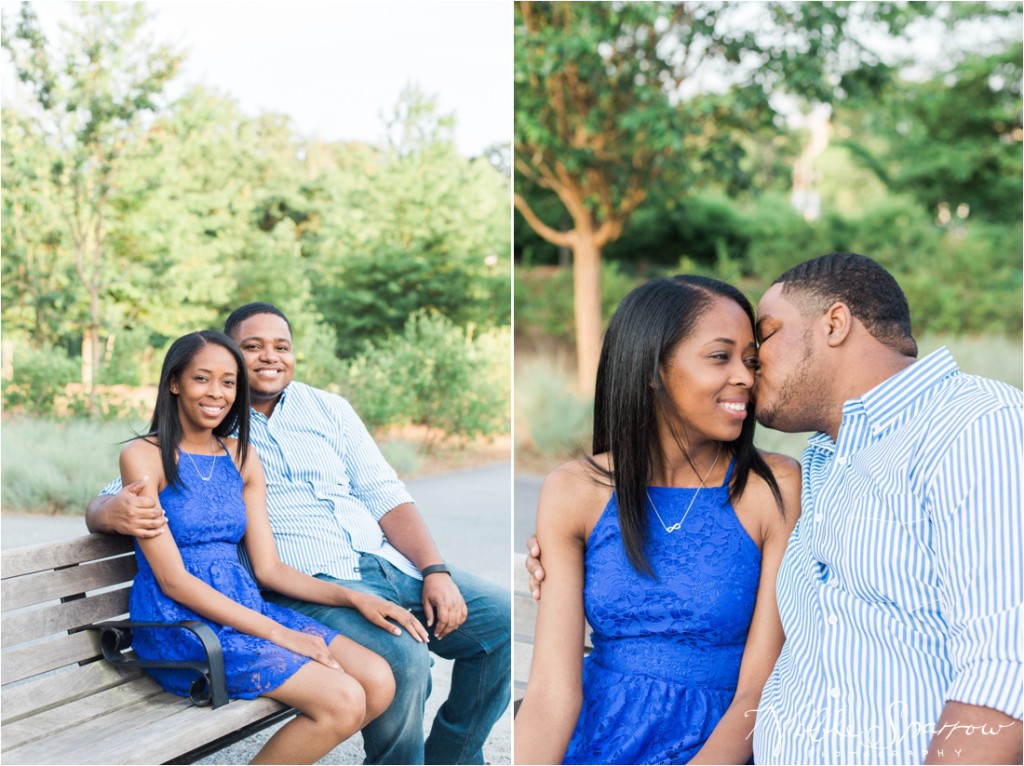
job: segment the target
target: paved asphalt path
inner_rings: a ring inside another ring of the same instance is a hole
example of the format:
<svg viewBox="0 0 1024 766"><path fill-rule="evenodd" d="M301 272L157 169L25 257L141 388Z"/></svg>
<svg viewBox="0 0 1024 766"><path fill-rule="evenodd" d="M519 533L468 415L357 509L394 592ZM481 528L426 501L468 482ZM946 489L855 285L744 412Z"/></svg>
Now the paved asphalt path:
<svg viewBox="0 0 1024 766"><path fill-rule="evenodd" d="M518 553L526 553L526 540L535 530L536 511L543 476L517 473L515 477L514 504L513 550Z"/></svg>
<svg viewBox="0 0 1024 766"><path fill-rule="evenodd" d="M425 518L433 536L443 554L450 563L475 573L497 584L511 588L511 556L510 552L512 475L510 462L408 481L407 485ZM83 517L17 515L3 513L0 517L0 548L4 549L69 538L87 533ZM199 762L203 764L246 764L275 730L271 729L254 735ZM510 764L511 708L495 726L484 747L485 760L494 764ZM435 657L432 694L427 702L426 724L427 730L438 708L449 692L452 662ZM363 760L361 738L357 735L337 748L319 762L325 764L360 764Z"/></svg>

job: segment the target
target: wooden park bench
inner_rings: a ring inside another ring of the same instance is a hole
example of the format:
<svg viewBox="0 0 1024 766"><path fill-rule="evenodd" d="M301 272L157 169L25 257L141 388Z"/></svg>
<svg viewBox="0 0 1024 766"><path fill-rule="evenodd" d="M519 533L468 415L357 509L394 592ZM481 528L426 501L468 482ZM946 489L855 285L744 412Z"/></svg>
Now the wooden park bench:
<svg viewBox="0 0 1024 766"><path fill-rule="evenodd" d="M295 714L293 709L267 698L227 701L223 675L223 660L215 634L201 622L161 629L173 630L191 629L208 647L208 661L198 669L191 700L164 691L139 667L127 646L131 629L125 627L129 588L137 568L131 538L91 535L70 540L2 551L2 597L0 719L0 760L5 764L65 764L190 763ZM105 622L106 628L89 627Z"/></svg>
<svg viewBox="0 0 1024 766"><path fill-rule="evenodd" d="M513 695L515 702L515 709L518 710L518 704L525 692L531 666L538 604L529 593L529 575L525 568L525 554L515 553L513 563L514 575L513 612L514 616L513 631Z"/></svg>

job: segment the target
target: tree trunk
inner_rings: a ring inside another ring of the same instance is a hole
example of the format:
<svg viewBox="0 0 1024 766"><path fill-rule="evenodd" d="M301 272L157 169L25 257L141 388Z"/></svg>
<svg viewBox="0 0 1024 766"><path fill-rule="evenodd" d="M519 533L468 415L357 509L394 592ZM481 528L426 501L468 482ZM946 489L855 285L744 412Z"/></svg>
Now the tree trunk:
<svg viewBox="0 0 1024 766"><path fill-rule="evenodd" d="M96 333L92 327L87 327L83 333L81 359L81 379L85 396L91 398L93 390L94 376L95 367L94 360L94 351L96 343Z"/></svg>
<svg viewBox="0 0 1024 766"><path fill-rule="evenodd" d="M574 300L578 383L581 392L590 393L594 389L601 345L601 288L600 249L597 244L595 234L591 229L581 230L577 228L573 251Z"/></svg>
<svg viewBox="0 0 1024 766"><path fill-rule="evenodd" d="M100 323L100 309L98 289L93 289L90 284L90 322L83 334L82 359L82 380L84 392L88 405L89 412L93 413L96 409L95 392L95 375L99 368L100 356L100 341L99 337Z"/></svg>

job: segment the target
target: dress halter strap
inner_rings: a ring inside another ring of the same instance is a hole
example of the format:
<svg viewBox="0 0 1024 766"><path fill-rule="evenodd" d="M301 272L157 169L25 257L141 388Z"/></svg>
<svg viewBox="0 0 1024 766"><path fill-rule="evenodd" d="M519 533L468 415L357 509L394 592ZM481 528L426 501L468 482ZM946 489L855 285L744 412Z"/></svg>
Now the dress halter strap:
<svg viewBox="0 0 1024 766"><path fill-rule="evenodd" d="M728 485L731 479L732 472L735 465L736 458L735 453L729 463L723 484L723 486Z"/></svg>

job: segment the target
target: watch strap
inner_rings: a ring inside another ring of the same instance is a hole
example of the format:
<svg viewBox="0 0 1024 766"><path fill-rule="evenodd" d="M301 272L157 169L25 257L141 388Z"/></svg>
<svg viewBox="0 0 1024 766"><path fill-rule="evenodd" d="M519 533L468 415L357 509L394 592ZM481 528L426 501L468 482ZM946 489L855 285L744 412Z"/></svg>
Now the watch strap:
<svg viewBox="0 0 1024 766"><path fill-rule="evenodd" d="M450 571L445 564L436 564L425 567L421 572L422 577L426 578L428 575L436 573L443 573L451 575Z"/></svg>

